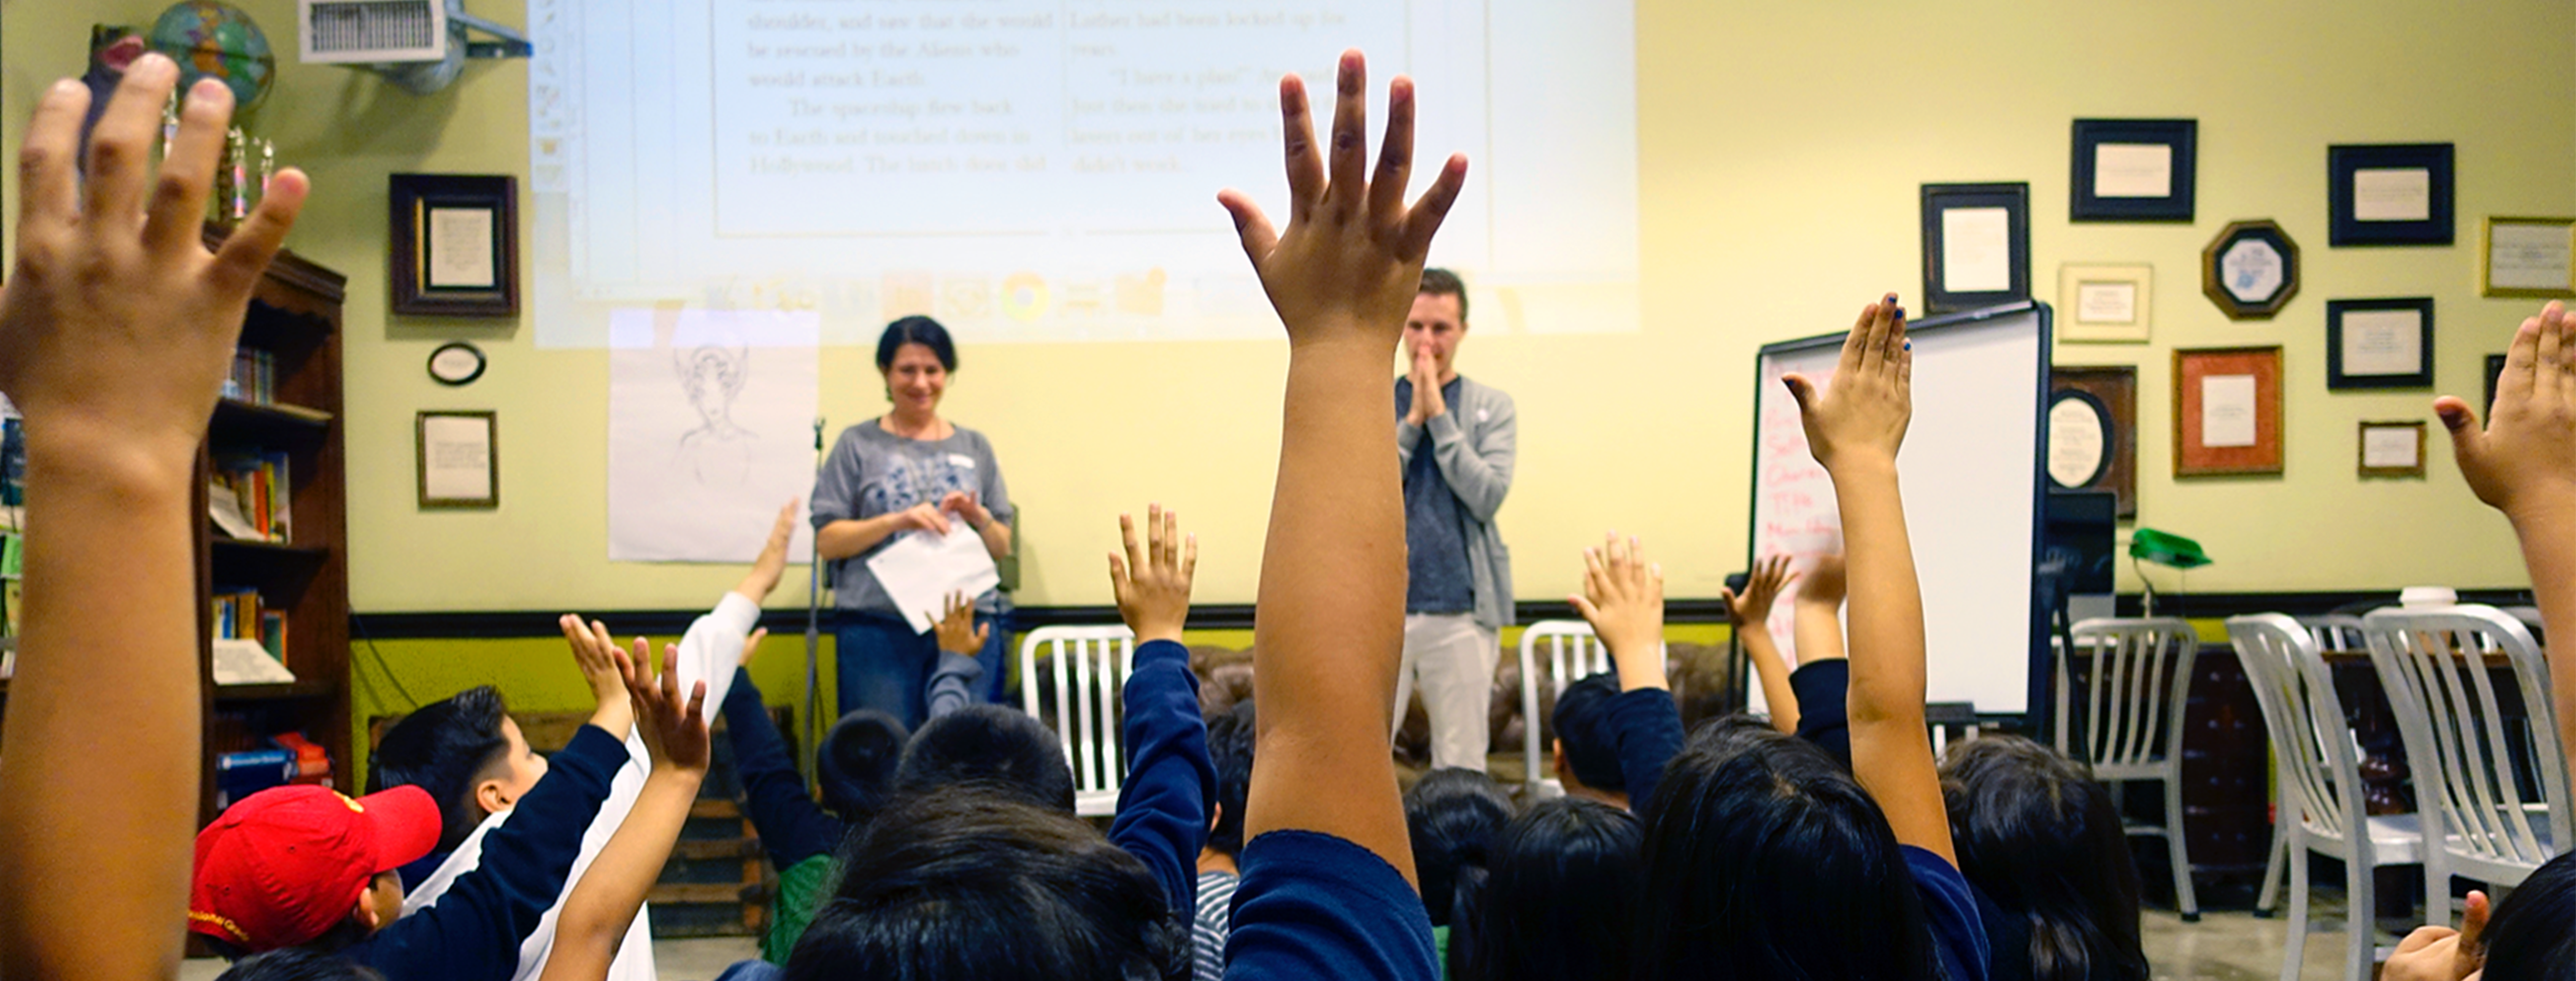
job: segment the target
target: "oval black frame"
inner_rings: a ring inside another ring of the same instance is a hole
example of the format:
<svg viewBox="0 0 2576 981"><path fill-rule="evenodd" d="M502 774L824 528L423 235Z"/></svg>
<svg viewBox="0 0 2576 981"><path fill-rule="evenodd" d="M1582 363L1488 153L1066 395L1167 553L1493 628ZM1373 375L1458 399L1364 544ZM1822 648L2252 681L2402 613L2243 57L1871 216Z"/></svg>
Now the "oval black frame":
<svg viewBox="0 0 2576 981"><path fill-rule="evenodd" d="M442 345L432 351L425 363L425 370L433 381L451 387L461 387L479 379L488 368L488 356L472 343L463 341L454 341ZM440 357L451 350L461 350L472 354L475 360L475 366L472 372L461 378L453 380L440 376L435 365Z"/></svg>

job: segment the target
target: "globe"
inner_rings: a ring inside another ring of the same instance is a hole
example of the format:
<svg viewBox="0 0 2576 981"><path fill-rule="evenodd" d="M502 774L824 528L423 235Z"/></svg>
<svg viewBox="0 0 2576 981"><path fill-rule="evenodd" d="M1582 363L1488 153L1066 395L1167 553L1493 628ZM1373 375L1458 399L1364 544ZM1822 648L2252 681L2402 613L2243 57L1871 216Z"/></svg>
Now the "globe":
<svg viewBox="0 0 2576 981"><path fill-rule="evenodd" d="M159 15L148 35L149 46L172 58L180 66L182 90L205 78L214 78L232 89L237 112L255 107L272 88L277 63L266 35L244 11L220 0L181 0Z"/></svg>

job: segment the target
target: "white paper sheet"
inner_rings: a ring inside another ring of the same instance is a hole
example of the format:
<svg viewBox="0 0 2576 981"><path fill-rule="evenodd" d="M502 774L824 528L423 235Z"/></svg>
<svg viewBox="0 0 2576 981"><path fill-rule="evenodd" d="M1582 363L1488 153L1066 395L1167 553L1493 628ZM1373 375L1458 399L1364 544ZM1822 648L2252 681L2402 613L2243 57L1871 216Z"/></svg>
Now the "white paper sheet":
<svg viewBox="0 0 2576 981"><path fill-rule="evenodd" d="M421 421L422 493L432 500L484 500L496 491L492 475L493 421L478 417L452 416L431 416Z"/></svg>
<svg viewBox="0 0 2576 981"><path fill-rule="evenodd" d="M2163 198L2172 196L2172 146L2168 144L2129 144L2097 143L2094 176L2094 196L2101 198Z"/></svg>
<svg viewBox="0 0 2576 981"><path fill-rule="evenodd" d="M2564 225L2498 222L2492 228L2488 264L2489 285L2497 288L2562 290L2570 288L2571 278L2571 236Z"/></svg>
<svg viewBox="0 0 2576 981"><path fill-rule="evenodd" d="M2256 445L2256 378L2251 375L2216 375L2203 377L2202 386L2202 445L2213 448L2248 447Z"/></svg>
<svg viewBox="0 0 2576 981"><path fill-rule="evenodd" d="M2009 213L2005 208L1953 208L1942 211L1943 247L1943 289L1953 293L2002 291L2011 289Z"/></svg>
<svg viewBox="0 0 2576 981"><path fill-rule="evenodd" d="M2362 466L2376 468L2411 468L2419 465L2419 446L2421 431L2412 427L2380 426L2363 428Z"/></svg>
<svg viewBox="0 0 2576 981"><path fill-rule="evenodd" d="M609 433L609 558L613 561L748 562L757 557L781 504L811 493L816 462L812 428L818 400L817 348L820 316L811 312L629 309L617 311L611 322ZM802 563L810 554L810 535L798 535L789 562Z"/></svg>
<svg viewBox="0 0 2576 981"><path fill-rule="evenodd" d="M2423 365L2421 313L2413 310L2347 311L2343 317L2341 358L2344 375L2364 376L2415 375Z"/></svg>
<svg viewBox="0 0 2576 981"><path fill-rule="evenodd" d="M962 521L951 521L950 533L943 537L923 531L908 532L870 558L866 565L917 632L929 632L939 609L951 592L963 592L970 597L977 596L999 584L998 571L980 536Z"/></svg>
<svg viewBox="0 0 2576 981"><path fill-rule="evenodd" d="M432 288L492 288L497 280L497 259L494 249L494 213L491 209L479 208L428 208L426 286Z"/></svg>
<svg viewBox="0 0 2576 981"><path fill-rule="evenodd" d="M2431 217L2431 185L2429 171L2421 168L2399 169L2359 169L2353 172L2353 200L2354 218L2359 221L2425 221Z"/></svg>

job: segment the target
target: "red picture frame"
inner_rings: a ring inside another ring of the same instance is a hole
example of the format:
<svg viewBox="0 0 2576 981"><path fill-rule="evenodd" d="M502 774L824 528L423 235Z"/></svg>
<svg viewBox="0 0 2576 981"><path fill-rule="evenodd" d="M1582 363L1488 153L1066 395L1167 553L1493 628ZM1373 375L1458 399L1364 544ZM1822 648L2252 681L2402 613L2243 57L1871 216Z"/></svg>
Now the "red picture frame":
<svg viewBox="0 0 2576 981"><path fill-rule="evenodd" d="M2176 478L2282 474L2284 455L2282 350L2279 346L2176 350L2173 354L2173 473ZM2223 380L2251 377L2251 403L2243 406L2251 420L2231 420L2224 414L2230 406L2213 407L2206 397L2213 391L2212 378L2241 394L2242 389ZM2238 431L2219 434L2218 445L2211 445L2211 424L2238 426L2251 422L2250 442Z"/></svg>

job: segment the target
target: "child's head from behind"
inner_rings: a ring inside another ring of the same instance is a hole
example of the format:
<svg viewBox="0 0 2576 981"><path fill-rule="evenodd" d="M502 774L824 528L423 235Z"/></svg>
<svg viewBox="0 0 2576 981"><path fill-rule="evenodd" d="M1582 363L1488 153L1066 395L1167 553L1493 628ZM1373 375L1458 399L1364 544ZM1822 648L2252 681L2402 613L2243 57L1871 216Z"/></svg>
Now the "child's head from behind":
<svg viewBox="0 0 2576 981"><path fill-rule="evenodd" d="M1953 745L1941 763L1942 786L1960 870L2005 912L2028 920L2033 976L2041 981L2144 979L2150 974L2139 935L2139 879L2115 805L2082 765L2049 748L2018 736L1989 736Z"/></svg>
<svg viewBox="0 0 2576 981"><path fill-rule="evenodd" d="M2482 977L2496 981L2576 981L2576 852L2563 852L2535 872L2495 906L2482 937L2485 957Z"/></svg>
<svg viewBox="0 0 2576 981"><path fill-rule="evenodd" d="M1186 978L1190 947L1185 925L1173 912L1158 881L1138 858L1108 842L1099 831L1069 814L975 785L956 785L902 797L863 830L848 837L839 856L843 874L832 898L799 940L785 970L789 979L869 978L890 981L972 978L990 980Z"/></svg>
<svg viewBox="0 0 2576 981"><path fill-rule="evenodd" d="M816 763L823 806L848 823L862 823L887 805L909 735L901 721L882 711L863 709L844 714L819 745Z"/></svg>
<svg viewBox="0 0 2576 981"><path fill-rule="evenodd" d="M1568 792L1625 796L1625 783L1618 759L1615 733L1610 725L1608 705L1619 693L1616 674L1606 672L1585 677L1569 685L1555 702L1552 724L1555 736L1556 768L1561 780L1569 779Z"/></svg>
<svg viewBox="0 0 2576 981"><path fill-rule="evenodd" d="M366 967L332 954L300 949L281 949L252 956L236 962L214 981L383 981L382 975Z"/></svg>
<svg viewBox="0 0 2576 981"><path fill-rule="evenodd" d="M1059 738L1040 721L1020 711L996 705L974 705L926 722L913 736L903 754L895 783L897 796L910 797L952 785L972 783L1034 805L1054 808L1069 815L1076 808L1071 770Z"/></svg>
<svg viewBox="0 0 2576 981"><path fill-rule="evenodd" d="M371 792L405 785L422 787L438 805L444 822L436 851L453 851L487 815L511 808L546 773L546 761L531 749L496 688L481 686L417 709L387 729L372 757L368 785Z"/></svg>
<svg viewBox="0 0 2576 981"><path fill-rule="evenodd" d="M1921 901L1886 815L1855 780L1819 749L1755 721L1731 717L1703 727L1671 762L1643 817L1645 884L1639 909L1644 926L1633 954L1641 980L1706 976L1875 978L1930 977L1936 970Z"/></svg>
<svg viewBox="0 0 2576 981"><path fill-rule="evenodd" d="M1461 768L1442 768L1425 775L1404 795L1403 802L1420 890L1434 926L1452 925L1463 911L1455 909L1462 898L1470 901L1486 879L1493 842L1515 813L1513 803L1496 782L1483 771Z"/></svg>
<svg viewBox="0 0 2576 981"><path fill-rule="evenodd" d="M1477 901L1479 921L1472 933L1466 976L1487 981L1517 981L1521 979L1628 978L1636 901L1643 884L1641 825L1627 811L1594 801L1569 797L1543 801L1509 823L1496 841L1489 879Z"/></svg>
<svg viewBox="0 0 2576 981"><path fill-rule="evenodd" d="M294 785L255 793L236 804L197 835L188 919L189 929L231 950L247 954L303 945L333 950L377 930L400 915L403 883L395 870L430 853L441 828L437 808L423 789L407 785L353 800L320 786Z"/></svg>
<svg viewBox="0 0 2576 981"><path fill-rule="evenodd" d="M1215 811L1206 847L1230 858L1239 855L1244 842L1244 815L1253 765L1256 730L1254 704L1249 701L1236 702L1229 710L1206 719L1208 748L1216 776Z"/></svg>

